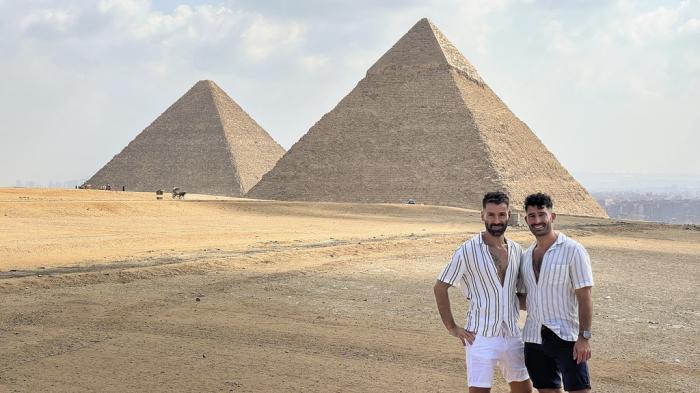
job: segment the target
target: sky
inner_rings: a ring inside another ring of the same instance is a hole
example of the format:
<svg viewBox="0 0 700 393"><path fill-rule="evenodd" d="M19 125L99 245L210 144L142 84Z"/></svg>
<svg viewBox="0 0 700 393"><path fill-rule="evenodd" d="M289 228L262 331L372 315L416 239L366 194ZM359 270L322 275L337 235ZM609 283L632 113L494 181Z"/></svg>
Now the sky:
<svg viewBox="0 0 700 393"><path fill-rule="evenodd" d="M44 183L86 179L97 171L200 79L214 80L286 150L358 84L370 66L421 18L428 17L477 69L482 78L572 173L686 174L696 180L700 171L700 0L671 1L529 0L377 1L361 0L237 1L33 0L0 0L0 186L14 186L21 182Z"/></svg>

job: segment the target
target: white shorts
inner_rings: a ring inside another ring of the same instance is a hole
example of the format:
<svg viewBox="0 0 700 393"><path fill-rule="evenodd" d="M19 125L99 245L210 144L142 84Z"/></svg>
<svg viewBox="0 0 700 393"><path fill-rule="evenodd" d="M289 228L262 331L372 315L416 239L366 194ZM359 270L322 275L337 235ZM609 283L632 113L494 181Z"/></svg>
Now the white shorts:
<svg viewBox="0 0 700 393"><path fill-rule="evenodd" d="M524 361L524 343L520 337L505 337L501 336L489 337L477 335L473 344L465 346L468 387L491 388L495 369L499 367L505 380L509 383L528 380L529 376Z"/></svg>

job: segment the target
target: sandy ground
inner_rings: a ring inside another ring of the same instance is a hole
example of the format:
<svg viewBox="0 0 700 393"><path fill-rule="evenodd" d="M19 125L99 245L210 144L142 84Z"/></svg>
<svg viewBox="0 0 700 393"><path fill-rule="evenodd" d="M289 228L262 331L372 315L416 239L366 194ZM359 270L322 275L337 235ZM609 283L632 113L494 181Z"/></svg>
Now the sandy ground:
<svg viewBox="0 0 700 393"><path fill-rule="evenodd" d="M482 228L477 212L460 209L418 206L291 203L197 196L185 201L157 200L153 194L100 191L0 189L0 392L133 392L137 391L236 392L466 392L462 346L442 328L431 292L435 277L459 243ZM597 392L696 392L700 387L699 324L700 232L697 228L558 216L557 227L586 245L591 255L597 285L594 290L593 385ZM508 236L526 245L533 240L525 228L509 228ZM467 304L456 290L451 291L457 315L463 317ZM506 384L498 377L493 392L507 392Z"/></svg>

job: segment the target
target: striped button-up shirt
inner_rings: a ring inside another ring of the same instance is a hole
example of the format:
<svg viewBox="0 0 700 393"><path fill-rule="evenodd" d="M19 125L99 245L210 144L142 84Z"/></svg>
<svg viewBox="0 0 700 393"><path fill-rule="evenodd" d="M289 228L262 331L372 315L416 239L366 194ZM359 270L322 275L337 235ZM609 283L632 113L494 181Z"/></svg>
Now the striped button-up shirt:
<svg viewBox="0 0 700 393"><path fill-rule="evenodd" d="M462 244L456 251L450 261L438 276L438 280L453 286L461 286L462 292L469 301L469 307L465 329L483 336L497 336L504 333L508 336L520 336L520 330L517 324L519 317L519 310L516 292L522 250L520 245L513 241L507 239L508 253L508 265L503 285L500 282L495 264L486 244L483 240L482 234L478 234Z"/></svg>
<svg viewBox="0 0 700 393"><path fill-rule="evenodd" d="M582 245L559 232L557 239L544 254L538 281L535 280L532 257L535 244L531 245L523 254L521 266L521 285L518 292L527 293L526 307L527 311L527 317L523 332L523 341L533 343L541 343L541 329L543 325L555 332L561 339L569 341L576 341L579 333L578 302L574 290L594 285L590 259L588 254Z"/></svg>

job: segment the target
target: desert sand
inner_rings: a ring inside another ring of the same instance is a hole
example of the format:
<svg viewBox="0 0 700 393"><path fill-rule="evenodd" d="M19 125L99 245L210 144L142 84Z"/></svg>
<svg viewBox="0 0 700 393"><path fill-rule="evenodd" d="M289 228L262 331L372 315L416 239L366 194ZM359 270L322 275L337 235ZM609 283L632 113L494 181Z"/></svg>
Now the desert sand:
<svg viewBox="0 0 700 393"><path fill-rule="evenodd" d="M477 211L418 205L402 205L282 202L199 196L182 201L156 200L154 194L87 190L0 189L0 392L138 392L151 391L216 392L466 392L462 346L443 329L433 301L432 288L437 273L462 241L483 229ZM694 392L700 390L699 325L700 232L699 228L576 217L558 216L555 227L585 244L591 256L595 278L592 378L595 392ZM509 228L508 236L526 246L533 240L526 227ZM451 291L456 317L463 318L467 304L457 290ZM493 392L507 392L506 383L498 376Z"/></svg>

